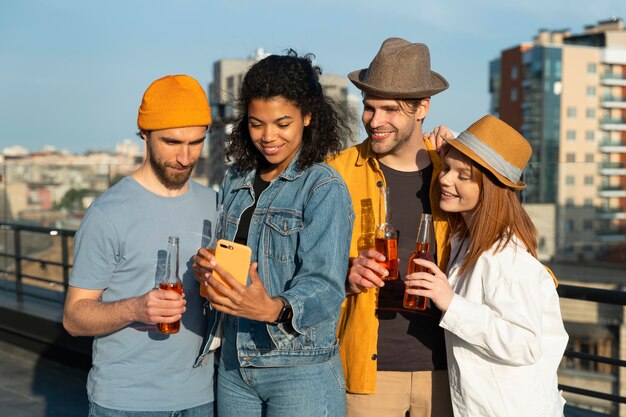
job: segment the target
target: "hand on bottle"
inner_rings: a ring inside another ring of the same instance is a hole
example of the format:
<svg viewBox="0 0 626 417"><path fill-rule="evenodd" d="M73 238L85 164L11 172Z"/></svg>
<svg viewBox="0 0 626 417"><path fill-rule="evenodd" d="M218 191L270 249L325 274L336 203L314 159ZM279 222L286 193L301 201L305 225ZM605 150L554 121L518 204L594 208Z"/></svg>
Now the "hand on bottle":
<svg viewBox="0 0 626 417"><path fill-rule="evenodd" d="M238 282L230 273L214 262L213 263L213 270L221 276L232 288L230 288L211 275L208 281L208 298L214 308L219 311L236 316L259 321L271 322L276 320L284 303L279 299L270 297L266 291L260 278L257 272L257 268L258 264L255 262L251 264L249 273L251 281L250 285L246 286Z"/></svg>
<svg viewBox="0 0 626 417"><path fill-rule="evenodd" d="M150 291L142 296L135 298L132 309L133 321L137 321L148 324L161 323L171 323L181 319L182 315L186 310L186 301L183 294L181 295L174 291L162 290L156 289Z"/></svg>
<svg viewBox="0 0 626 417"><path fill-rule="evenodd" d="M373 249L368 249L360 252L358 257L351 259L347 280L347 294L359 293L368 288L382 287L385 285L383 280L378 276L386 276L390 273L385 268L379 265L376 261L385 261L385 256Z"/></svg>
<svg viewBox="0 0 626 417"><path fill-rule="evenodd" d="M445 274L439 269L435 263L421 259L414 259L415 263L428 269L431 272L417 272L406 276L405 286L412 288L406 291L411 294L430 298L437 308L443 312L447 310L454 294Z"/></svg>

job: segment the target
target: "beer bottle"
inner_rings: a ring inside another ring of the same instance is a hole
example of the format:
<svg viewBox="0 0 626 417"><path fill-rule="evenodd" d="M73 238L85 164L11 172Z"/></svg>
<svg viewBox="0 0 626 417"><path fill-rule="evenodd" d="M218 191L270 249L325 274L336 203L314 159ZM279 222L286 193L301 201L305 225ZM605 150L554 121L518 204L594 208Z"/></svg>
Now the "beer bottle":
<svg viewBox="0 0 626 417"><path fill-rule="evenodd" d="M398 280L398 273L397 236L397 232L391 221L392 217L390 199L390 191L389 187L380 187L379 214L379 223L377 226L375 234L375 250L385 256L386 260L377 263L387 269L389 273L387 277L381 276L380 278L384 280Z"/></svg>
<svg viewBox="0 0 626 417"><path fill-rule="evenodd" d="M429 272L429 270L414 263L414 259L423 259L432 261L430 250L433 233L432 232L432 215L424 213L421 216L416 242L416 248L409 259L407 275L417 272ZM411 287L405 286L405 295L404 293L403 307L407 309L420 310L426 310L428 302L426 297L409 294L406 290Z"/></svg>
<svg viewBox="0 0 626 417"><path fill-rule="evenodd" d="M160 277L159 288L161 290L174 291L181 295L183 291L183 285L179 275L179 238L175 236L170 236L168 239L168 246L166 264L166 270L164 275ZM157 331L164 334L171 334L178 333L180 329L180 320L172 323L157 323Z"/></svg>
<svg viewBox="0 0 626 417"><path fill-rule="evenodd" d="M361 233L357 243L357 247L359 251L370 249L375 247L374 237L375 231L375 220L371 198L361 199Z"/></svg>

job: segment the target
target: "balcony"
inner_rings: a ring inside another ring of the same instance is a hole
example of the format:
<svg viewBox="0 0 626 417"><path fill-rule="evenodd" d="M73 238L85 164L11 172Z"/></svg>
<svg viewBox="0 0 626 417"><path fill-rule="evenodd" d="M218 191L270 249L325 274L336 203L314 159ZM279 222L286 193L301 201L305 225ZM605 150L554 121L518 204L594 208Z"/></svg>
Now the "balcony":
<svg viewBox="0 0 626 417"><path fill-rule="evenodd" d="M597 210L598 218L604 220L622 220L626 219L626 208L599 208Z"/></svg>
<svg viewBox="0 0 626 417"><path fill-rule="evenodd" d="M598 188L599 196L603 198L615 198L626 197L626 190L624 187L616 186L602 186Z"/></svg>
<svg viewBox="0 0 626 417"><path fill-rule="evenodd" d="M612 86L626 86L626 74L619 74L607 72L602 75L601 80L603 85Z"/></svg>
<svg viewBox="0 0 626 417"><path fill-rule="evenodd" d="M599 143L599 150L604 153L626 153L626 144L621 141L617 140L612 141L610 140L604 140Z"/></svg>
<svg viewBox="0 0 626 417"><path fill-rule="evenodd" d="M600 103L602 107L607 108L626 109L626 98L619 96L604 96L600 98Z"/></svg>
<svg viewBox="0 0 626 417"><path fill-rule="evenodd" d="M607 162L599 164L599 171L600 175L607 176L621 176L626 175L626 164L619 162Z"/></svg>
<svg viewBox="0 0 626 417"><path fill-rule="evenodd" d="M600 125L601 129L609 131L626 131L626 119L620 118L613 119L611 118L604 118L600 120Z"/></svg>
<svg viewBox="0 0 626 417"><path fill-rule="evenodd" d="M615 227L611 228L596 230L596 239L601 242L610 243L626 242L626 228L622 227Z"/></svg>

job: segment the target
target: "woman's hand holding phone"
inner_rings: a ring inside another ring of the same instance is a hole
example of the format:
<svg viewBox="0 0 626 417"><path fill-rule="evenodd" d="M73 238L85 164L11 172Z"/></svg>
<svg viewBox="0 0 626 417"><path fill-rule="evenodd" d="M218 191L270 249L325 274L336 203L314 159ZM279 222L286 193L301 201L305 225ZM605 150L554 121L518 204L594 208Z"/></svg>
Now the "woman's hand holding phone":
<svg viewBox="0 0 626 417"><path fill-rule="evenodd" d="M283 307L283 302L278 298L273 298L268 295L257 272L257 264L255 261L250 267L250 285L244 286L239 282L227 271L218 264L215 265L214 270L217 273L210 276L208 289L209 295L209 299L213 307L219 311L236 316L258 321L271 322L275 321ZM227 284L226 286L217 278L218 273Z"/></svg>

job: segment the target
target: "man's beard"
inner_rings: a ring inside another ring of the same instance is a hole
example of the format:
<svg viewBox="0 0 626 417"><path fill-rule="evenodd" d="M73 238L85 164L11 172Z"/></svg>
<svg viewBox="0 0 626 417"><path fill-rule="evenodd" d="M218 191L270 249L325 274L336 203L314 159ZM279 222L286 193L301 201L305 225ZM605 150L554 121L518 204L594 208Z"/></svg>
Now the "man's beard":
<svg viewBox="0 0 626 417"><path fill-rule="evenodd" d="M186 172L180 173L169 173L166 165L158 162L150 146L148 144L147 149L148 151L150 164L158 179L167 189L180 189L189 179L196 163L188 165ZM178 165L172 168L185 168L179 165Z"/></svg>

